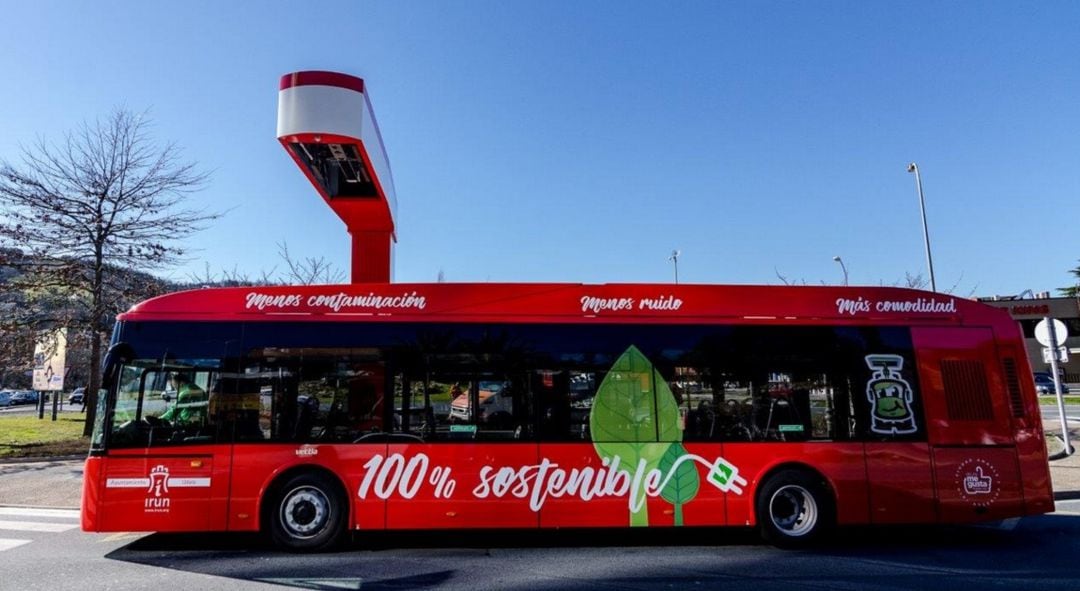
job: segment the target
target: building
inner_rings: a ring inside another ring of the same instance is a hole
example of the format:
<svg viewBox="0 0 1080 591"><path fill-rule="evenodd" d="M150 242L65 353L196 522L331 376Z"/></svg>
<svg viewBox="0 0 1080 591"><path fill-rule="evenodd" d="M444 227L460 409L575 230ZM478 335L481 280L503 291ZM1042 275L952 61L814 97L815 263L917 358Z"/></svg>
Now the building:
<svg viewBox="0 0 1080 591"><path fill-rule="evenodd" d="M977 298L982 302L991 306L1006 309L1020 325L1024 335L1028 356L1034 371L1050 371L1050 366L1043 358L1043 345L1037 342L1034 337L1035 326L1042 319L1048 317L1060 320L1066 325L1069 335L1064 345L1070 350L1068 362L1059 363L1059 370L1064 372L1065 381L1073 383L1080 382L1080 298L1066 297L1050 297L1048 292L1033 294L1029 291L1031 298L1025 298L1021 296L998 296Z"/></svg>

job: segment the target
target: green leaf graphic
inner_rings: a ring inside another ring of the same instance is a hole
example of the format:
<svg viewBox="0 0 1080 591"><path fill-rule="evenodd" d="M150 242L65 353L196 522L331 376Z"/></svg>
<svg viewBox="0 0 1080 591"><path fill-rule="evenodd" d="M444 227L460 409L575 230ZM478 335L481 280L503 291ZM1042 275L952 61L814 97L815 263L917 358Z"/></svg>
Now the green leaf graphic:
<svg viewBox="0 0 1080 591"><path fill-rule="evenodd" d="M657 416L658 431L659 441L679 442L683 441L683 428L680 418L678 403L668 384L656 370L652 368L652 377L656 392Z"/></svg>
<svg viewBox="0 0 1080 591"><path fill-rule="evenodd" d="M699 490L700 483L698 471L693 461L685 461L680 463L666 485L661 491L661 496L675 507L675 518L674 525L679 526L683 525L682 514L682 505L689 502L695 497ZM660 461L659 467L665 478L679 459L688 453L681 443L672 443Z"/></svg>
<svg viewBox="0 0 1080 591"><path fill-rule="evenodd" d="M631 346L613 364L597 391L590 416L590 426L594 442L656 442L655 412L653 392L652 365L636 347Z"/></svg>
<svg viewBox="0 0 1080 591"><path fill-rule="evenodd" d="M590 416L590 432L598 455L611 461L615 456L619 457L619 469L632 477L640 462L644 459L646 471L656 469L673 441L682 441L677 404L669 387L650 362L636 347L630 346L614 363L597 391ZM630 513L630 525L635 526L648 526L647 504L643 503L639 511ZM657 443L658 430L663 435Z"/></svg>

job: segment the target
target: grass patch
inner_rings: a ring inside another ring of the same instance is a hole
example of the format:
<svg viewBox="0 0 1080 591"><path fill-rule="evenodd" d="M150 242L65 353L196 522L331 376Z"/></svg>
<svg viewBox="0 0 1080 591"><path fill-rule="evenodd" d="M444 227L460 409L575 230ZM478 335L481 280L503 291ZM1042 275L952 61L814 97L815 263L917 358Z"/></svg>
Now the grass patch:
<svg viewBox="0 0 1080 591"><path fill-rule="evenodd" d="M22 458L45 457L79 454L85 454L89 448L89 439L82 436L85 415L74 417L59 416L55 422L48 413L44 419L38 419L35 412L33 415L0 414L0 458Z"/></svg>
<svg viewBox="0 0 1080 591"><path fill-rule="evenodd" d="M1041 395L1037 398L1039 399L1039 404L1044 406L1057 404L1057 397L1054 395ZM1063 396L1064 403L1068 405L1075 405L1080 404L1080 395L1067 395L1069 394Z"/></svg>

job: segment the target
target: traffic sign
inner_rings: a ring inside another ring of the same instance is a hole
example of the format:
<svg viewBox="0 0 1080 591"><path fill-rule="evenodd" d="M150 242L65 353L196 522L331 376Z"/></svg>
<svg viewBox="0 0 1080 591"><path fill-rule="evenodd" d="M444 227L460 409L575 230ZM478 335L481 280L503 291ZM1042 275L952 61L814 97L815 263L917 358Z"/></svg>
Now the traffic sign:
<svg viewBox="0 0 1080 591"><path fill-rule="evenodd" d="M1056 361L1061 362L1068 362L1068 356L1069 352L1067 348L1063 346L1055 348L1045 347L1042 350L1044 363L1050 364L1054 359L1054 354L1056 351Z"/></svg>
<svg viewBox="0 0 1080 591"><path fill-rule="evenodd" d="M1047 347L1057 347L1063 345L1065 340L1068 336L1068 331L1066 326L1061 320L1045 318L1038 322L1035 328L1034 333L1036 340L1041 344ZM1050 337L1050 325L1047 320L1053 321L1055 342L1051 342Z"/></svg>

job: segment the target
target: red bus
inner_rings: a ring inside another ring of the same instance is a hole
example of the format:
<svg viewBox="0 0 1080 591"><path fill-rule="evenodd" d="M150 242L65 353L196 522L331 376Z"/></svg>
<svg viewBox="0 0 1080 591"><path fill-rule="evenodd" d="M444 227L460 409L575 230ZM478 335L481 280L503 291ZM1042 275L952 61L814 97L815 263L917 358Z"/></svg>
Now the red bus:
<svg viewBox="0 0 1080 591"><path fill-rule="evenodd" d="M1021 334L1007 312L953 296L894 288L532 284L381 284L368 285L210 289L167 295L141 303L119 317L106 363L98 422L85 471L82 524L85 531L263 531L289 550L318 550L335 546L351 532L388 529L754 526L779 546L810 542L835 525L974 522L1051 512L1053 505L1044 434Z"/></svg>

